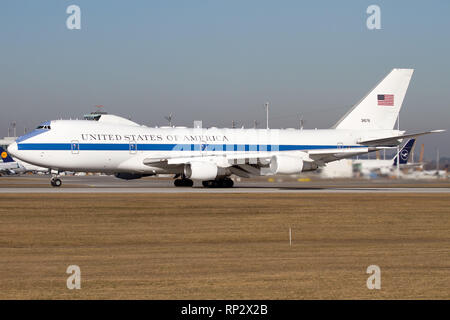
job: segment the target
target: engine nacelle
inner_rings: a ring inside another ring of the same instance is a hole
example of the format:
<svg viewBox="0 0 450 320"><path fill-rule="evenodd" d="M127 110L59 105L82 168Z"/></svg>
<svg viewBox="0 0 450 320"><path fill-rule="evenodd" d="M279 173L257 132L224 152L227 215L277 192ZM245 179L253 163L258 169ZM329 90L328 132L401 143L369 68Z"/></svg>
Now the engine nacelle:
<svg viewBox="0 0 450 320"><path fill-rule="evenodd" d="M197 180L210 180L214 179L218 176L219 170L218 168L215 164L206 162L193 162L185 165L184 172L185 176L190 179Z"/></svg>
<svg viewBox="0 0 450 320"><path fill-rule="evenodd" d="M271 158L270 165L270 169L273 174L296 174L302 172L315 170L319 167L314 162L310 162L304 161L299 157L284 155L276 155Z"/></svg>

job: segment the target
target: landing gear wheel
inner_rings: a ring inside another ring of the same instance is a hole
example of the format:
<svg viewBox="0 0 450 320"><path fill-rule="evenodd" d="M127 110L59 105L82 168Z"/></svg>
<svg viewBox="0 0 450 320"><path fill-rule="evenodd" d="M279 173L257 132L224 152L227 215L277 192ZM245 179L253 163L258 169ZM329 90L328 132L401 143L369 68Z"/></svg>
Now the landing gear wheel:
<svg viewBox="0 0 450 320"><path fill-rule="evenodd" d="M186 186L189 187L193 187L194 182L193 181L189 179L185 179L186 183Z"/></svg>
<svg viewBox="0 0 450 320"><path fill-rule="evenodd" d="M60 187L62 185L62 181L58 178L54 179L51 180L51 185L54 187Z"/></svg>
<svg viewBox="0 0 450 320"><path fill-rule="evenodd" d="M174 185L177 187L192 187L193 185L193 181L189 179L178 179L174 180Z"/></svg>
<svg viewBox="0 0 450 320"><path fill-rule="evenodd" d="M215 180L209 180L205 181L202 181L202 185L207 188L212 188L217 186L217 184Z"/></svg>
<svg viewBox="0 0 450 320"><path fill-rule="evenodd" d="M227 178L227 179L222 180L222 183L223 187L228 188L232 188L234 184L233 180Z"/></svg>
<svg viewBox="0 0 450 320"><path fill-rule="evenodd" d="M234 183L231 179L227 178L223 179L202 181L202 185L207 188L229 188L233 187Z"/></svg>

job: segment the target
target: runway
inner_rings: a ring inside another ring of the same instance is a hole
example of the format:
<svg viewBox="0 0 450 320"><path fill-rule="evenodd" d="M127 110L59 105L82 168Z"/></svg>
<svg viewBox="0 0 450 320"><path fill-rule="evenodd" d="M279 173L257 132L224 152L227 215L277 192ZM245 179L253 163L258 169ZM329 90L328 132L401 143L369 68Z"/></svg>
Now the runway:
<svg viewBox="0 0 450 320"><path fill-rule="evenodd" d="M231 188L224 188L214 189L197 187L191 188L124 188L120 187L112 188L98 188L94 187L82 188L52 188L1 188L0 193L29 194L79 194L86 193L105 194L109 193L124 194L148 194L168 193L172 194L181 193L214 193L218 194L222 193L231 194L254 193L297 193L301 194L310 193L355 193L359 194L376 193L424 193L429 194L446 193L450 193L450 188L334 188L316 188L312 189L302 188L253 188L249 187Z"/></svg>
<svg viewBox="0 0 450 320"><path fill-rule="evenodd" d="M450 193L450 184L446 180L440 181L417 181L382 179L370 180L360 179L330 180L310 179L276 178L269 181L265 178L249 180L236 180L234 188L203 188L200 182L195 182L194 187L174 187L172 178L157 178L153 177L128 181L118 179L111 176L62 176L63 186L59 188L50 187L48 175L27 175L14 177L0 177L0 193L34 194L38 193L51 194L69 194L96 193L101 194L112 193L117 194L122 193L126 194L197 193L218 193L231 194L254 193L296 193L300 194L311 193L413 193Z"/></svg>

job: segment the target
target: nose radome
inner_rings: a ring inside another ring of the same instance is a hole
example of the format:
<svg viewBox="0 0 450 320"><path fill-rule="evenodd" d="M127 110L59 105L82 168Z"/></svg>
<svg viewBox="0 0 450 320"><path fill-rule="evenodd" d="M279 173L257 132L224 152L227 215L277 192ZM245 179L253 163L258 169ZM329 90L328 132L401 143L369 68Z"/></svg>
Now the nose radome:
<svg viewBox="0 0 450 320"><path fill-rule="evenodd" d="M11 144L10 144L7 149L8 153L9 153L14 156L17 156L18 146L17 148L17 143L15 142Z"/></svg>

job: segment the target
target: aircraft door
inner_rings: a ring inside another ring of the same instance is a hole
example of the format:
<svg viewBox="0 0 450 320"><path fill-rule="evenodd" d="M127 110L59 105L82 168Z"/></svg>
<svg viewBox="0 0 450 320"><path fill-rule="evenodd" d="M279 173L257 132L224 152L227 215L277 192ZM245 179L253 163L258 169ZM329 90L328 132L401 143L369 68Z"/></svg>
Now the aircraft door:
<svg viewBox="0 0 450 320"><path fill-rule="evenodd" d="M200 150L201 156L206 156L208 151L208 145L206 141L202 139L202 140L200 144Z"/></svg>
<svg viewBox="0 0 450 320"><path fill-rule="evenodd" d="M74 154L79 154L79 141L75 140L74 139L71 143L71 153Z"/></svg>
<svg viewBox="0 0 450 320"><path fill-rule="evenodd" d="M137 152L137 143L134 141L130 141L129 146L129 150L130 154L136 154Z"/></svg>

